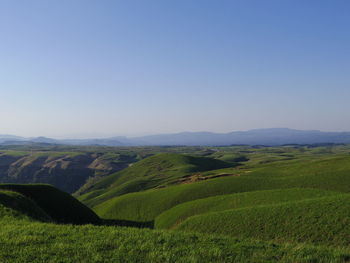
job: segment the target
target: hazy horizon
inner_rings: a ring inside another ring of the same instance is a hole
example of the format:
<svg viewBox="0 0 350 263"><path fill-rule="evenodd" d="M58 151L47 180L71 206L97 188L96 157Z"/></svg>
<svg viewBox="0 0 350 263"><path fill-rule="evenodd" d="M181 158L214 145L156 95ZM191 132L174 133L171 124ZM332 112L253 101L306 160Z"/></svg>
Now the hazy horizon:
<svg viewBox="0 0 350 263"><path fill-rule="evenodd" d="M95 134L91 133L79 134L64 134L60 136L52 136L39 134L33 135L25 135L15 134L3 133L2 134L0 130L0 136L15 136L25 138L35 138L42 137L61 140L70 139L107 139L115 137L125 137L130 139L140 137L158 135L167 135L185 133L206 133L225 134L233 132L244 132L257 130L284 129L303 131L308 131L331 132L350 132L350 130L332 131L327 130L307 129L308 130L302 129L297 129L285 127L271 127L269 128L256 128L244 130L236 130L220 132L210 131L211 130L193 131L185 130L181 131L177 131L166 133L142 133L136 134L138 133L132 134Z"/></svg>
<svg viewBox="0 0 350 263"><path fill-rule="evenodd" d="M115 136L135 136L170 133L206 131L220 133L264 128L283 127L304 130L339 131L350 131L350 105L347 101L350 97L350 33L349 1L303 0L231 1L196 1L192 0L166 1L92 1L86 0L66 1L5 1L0 2L0 30L2 39L0 43L0 122L0 134L10 134L28 137L42 136L54 138L103 138Z"/></svg>

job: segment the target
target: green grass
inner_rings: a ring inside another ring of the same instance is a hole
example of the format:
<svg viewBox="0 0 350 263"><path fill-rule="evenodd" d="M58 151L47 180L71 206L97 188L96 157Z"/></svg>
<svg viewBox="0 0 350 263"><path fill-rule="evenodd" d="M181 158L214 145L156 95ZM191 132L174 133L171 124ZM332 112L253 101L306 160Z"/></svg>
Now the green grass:
<svg viewBox="0 0 350 263"><path fill-rule="evenodd" d="M268 189L274 188L264 180L244 177L226 177L190 184L186 184L159 189L127 194L110 199L98 205L93 207L93 209L100 217L110 219L120 219L136 221L150 221L155 219L161 213L177 205L185 202L217 195L229 194L232 193L259 190L265 186Z"/></svg>
<svg viewBox="0 0 350 263"><path fill-rule="evenodd" d="M32 217L28 216L27 213L35 213L36 217L40 213L45 216L44 212L39 210L35 203L23 195L15 192L7 191L0 191L0 262L13 263L31 262L35 263L50 262L54 263L99 262L161 262L252 262L322 262L326 263L337 262L347 262L350 258L350 252L349 248L317 246L294 243L276 243L254 240L203 234L141 229L121 227L82 225L67 225L38 222Z"/></svg>
<svg viewBox="0 0 350 263"><path fill-rule="evenodd" d="M327 156L317 160L310 159L295 161L287 161L277 162L251 167L241 169L241 176L232 176L214 179L190 184L173 186L161 189L150 190L137 193L133 193L115 197L108 200L97 205L92 202L88 204L102 217L113 219L120 219L136 221L150 221L155 219L158 215L171 208L182 203L194 200L214 196L262 190L297 188L312 188L316 189L334 191L346 193L350 192L350 156L339 156L331 157ZM221 169L202 173L208 176L225 173L225 169ZM226 173L236 172L229 168ZM98 197L89 200L96 200Z"/></svg>
<svg viewBox="0 0 350 263"><path fill-rule="evenodd" d="M11 191L0 191L0 219L9 218L11 219L16 218L29 219L29 218L38 220L43 221L52 221L52 219L39 207L30 199L19 193Z"/></svg>
<svg viewBox="0 0 350 263"><path fill-rule="evenodd" d="M211 156L211 157L215 157L217 159L227 162L235 163L240 162L244 162L250 160L245 156L240 154L226 153L216 153Z"/></svg>
<svg viewBox="0 0 350 263"><path fill-rule="evenodd" d="M5 150L1 150L0 152L0 156L6 156L4 155L15 157L22 157L26 156L30 154L30 152L22 151Z"/></svg>
<svg viewBox="0 0 350 263"><path fill-rule="evenodd" d="M250 207L288 202L306 199L336 195L340 193L315 189L310 189L294 188L292 189L282 189L261 191L257 191L217 196L201 199L183 203L165 211L156 218L155 223L155 228L173 228L191 216L226 210L243 208L244 207Z"/></svg>
<svg viewBox="0 0 350 263"><path fill-rule="evenodd" d="M338 248L318 247L300 244L283 244L207 235L165 231L156 231L141 229L113 227L105 227L88 225L82 226L60 225L30 222L23 220L10 221L1 221L0 242L0 262L13 263L31 262L35 263L50 262L54 263L103 262L150 262L154 263L173 262L250 262L322 262L326 263L345 262L350 259L350 251L346 248Z"/></svg>
<svg viewBox="0 0 350 263"><path fill-rule="evenodd" d="M303 242L333 246L339 246L350 247L350 194L343 194L345 195L319 198L273 205L260 206L215 212L190 217L176 227L177 230L225 235L248 238L254 238L262 240L270 240L281 242Z"/></svg>
<svg viewBox="0 0 350 263"><path fill-rule="evenodd" d="M0 262L294 262L350 262L350 194L350 168L349 146L325 147L243 147L180 148L135 149L134 154L128 149L117 151L104 149L96 155L102 160L122 162L125 154L141 159L157 152L191 153L212 158L197 157L182 154L166 153L147 158L122 171L91 184L80 198L106 220L100 221L96 215L69 195L47 185L0 185ZM221 174L234 175L189 184L175 185L183 178L199 173L203 176L214 177ZM110 225L145 226L151 225L154 219L157 228L169 228L173 230L157 230L125 228ZM247 157L237 167L238 158ZM71 225L66 223L80 224L93 223L88 225ZM60 224L48 223L42 221L55 222ZM63 147L59 152L65 152Z"/></svg>
<svg viewBox="0 0 350 263"><path fill-rule="evenodd" d="M186 155L171 153L163 153L149 157L134 164L130 167L103 179L94 185L89 192L79 197L79 199L89 206L94 206L114 197L129 193L141 191L158 187L166 186L175 183L180 179L194 173L216 169L235 166L226 162L214 159L203 157L197 157Z"/></svg>
<svg viewBox="0 0 350 263"><path fill-rule="evenodd" d="M272 163L260 164L255 167L254 166L252 171L247 175L257 177L270 177L274 178L283 177L292 177L313 176L311 175L320 176L332 175L336 176L346 174L348 174L350 170L350 155L336 155L334 156L330 155L324 157L315 159L300 159L288 161L276 162Z"/></svg>
<svg viewBox="0 0 350 263"><path fill-rule="evenodd" d="M0 190L8 190L20 193L22 195L30 199L55 222L62 223L84 224L89 223L98 223L100 220L96 214L83 204L70 195L64 192L59 190L53 186L41 184L30 184L26 185L18 184L0 184Z"/></svg>

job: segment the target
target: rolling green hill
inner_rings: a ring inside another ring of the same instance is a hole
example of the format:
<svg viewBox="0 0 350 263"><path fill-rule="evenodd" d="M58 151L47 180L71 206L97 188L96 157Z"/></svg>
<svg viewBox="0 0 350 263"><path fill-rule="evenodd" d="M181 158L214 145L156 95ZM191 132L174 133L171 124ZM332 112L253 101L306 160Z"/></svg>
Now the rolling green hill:
<svg viewBox="0 0 350 263"><path fill-rule="evenodd" d="M297 188L310 188L340 192L346 193L350 191L350 156L339 156L331 157L327 156L317 160L310 159L302 160L283 161L243 168L241 176L230 176L219 178L188 184L173 186L161 189L156 189L114 197L104 202L87 202L101 217L113 219L121 219L139 221L150 221L155 219L159 215L165 211L179 204L198 199L214 196L253 191L278 189ZM225 169L203 172L204 175L210 176L214 176L219 173L225 173ZM232 173L232 168L228 168L226 173Z"/></svg>
<svg viewBox="0 0 350 263"><path fill-rule="evenodd" d="M0 261L9 263L30 262L36 263L43 262L61 262L65 263L86 262L238 262L242 263L247 262L346 262L350 257L350 250L346 248L328 247L294 243L286 244L261 241L241 238L236 238L196 233L189 233L106 226L80 225L45 223L53 222L48 214L53 214L56 222L67 222L67 214L62 213L62 207L57 204L62 203L68 211L73 205L77 213L83 212L72 200L53 187L46 185L11 185L0 185L0 189L12 189L10 190L0 190L0 222L1 226L0 237ZM59 221L58 216L64 216ZM52 213L57 209L57 213Z"/></svg>
<svg viewBox="0 0 350 263"><path fill-rule="evenodd" d="M203 157L198 157L173 153L162 153L144 159L124 170L109 176L96 183L90 190L90 191L79 197L79 199L89 206L91 207L114 197L129 193L141 191L149 189L164 187L176 183L184 182L186 178L198 172L199 172L235 166L234 164L214 159Z"/></svg>
<svg viewBox="0 0 350 263"><path fill-rule="evenodd" d="M47 214L30 199L19 193L11 191L0 191L0 220L4 220L8 219L10 220L19 219L34 220L34 219L48 222L52 220Z"/></svg>
<svg viewBox="0 0 350 263"><path fill-rule="evenodd" d="M304 242L334 246L350 246L350 194L344 194L339 196L324 197L320 198L272 205L260 206L215 212L189 217L175 229L186 231L207 233L265 240L272 240L280 242Z"/></svg>
<svg viewBox="0 0 350 263"><path fill-rule="evenodd" d="M155 228L173 228L188 218L192 216L209 213L210 212L216 212L225 210L236 209L247 207L251 207L296 201L298 200L311 199L328 196L339 195L340 193L315 189L299 188L293 188L291 189L283 189L260 191L247 192L234 194L216 196L183 203L168 210L156 217L155 224Z"/></svg>
<svg viewBox="0 0 350 263"><path fill-rule="evenodd" d="M340 176L349 174L350 170L350 158L349 154L345 155L327 155L316 158L313 155L313 158L303 158L292 160L276 162L259 164L252 167L253 168L247 176L262 177L269 177L274 178L285 177L289 177L318 176L325 176L330 175Z"/></svg>
<svg viewBox="0 0 350 263"><path fill-rule="evenodd" d="M15 184L0 184L0 190L6 190L15 192L19 193L29 199L46 214L55 222L60 223L85 224L88 223L99 223L100 221L99 217L91 210L83 204L70 195L54 187L49 185L32 184L27 185Z"/></svg>
<svg viewBox="0 0 350 263"><path fill-rule="evenodd" d="M251 149L233 147L224 152L198 150L209 156L222 160L171 153L154 155L100 181L94 181L79 193L85 193L79 198L94 209L103 220L71 196L48 185L0 185L0 262L174 262L350 262L350 156L344 153L334 155L315 149L308 150L306 154L298 149L255 148ZM154 221L157 230L124 228L118 225L144 227L151 226Z"/></svg>
<svg viewBox="0 0 350 263"><path fill-rule="evenodd" d="M217 195L219 195L263 189L270 189L274 187L265 181L267 180L259 179L253 179L246 177L225 177L196 183L180 185L134 193L127 194L110 199L93 207L93 209L101 218L116 219L120 219L136 221L150 221L155 219L158 215L171 208L177 205L185 202Z"/></svg>

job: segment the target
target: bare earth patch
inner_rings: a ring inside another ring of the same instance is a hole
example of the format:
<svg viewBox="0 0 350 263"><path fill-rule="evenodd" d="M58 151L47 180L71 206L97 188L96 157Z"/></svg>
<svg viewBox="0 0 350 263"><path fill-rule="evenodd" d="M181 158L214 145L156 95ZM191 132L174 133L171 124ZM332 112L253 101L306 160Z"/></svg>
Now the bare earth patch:
<svg viewBox="0 0 350 263"><path fill-rule="evenodd" d="M196 174L182 178L177 181L177 183L182 184L188 184L193 183L198 181L202 181L206 180L211 179L222 177L233 176L240 176L240 174L231 174L225 173L223 174L219 174L211 176L204 176L200 174Z"/></svg>

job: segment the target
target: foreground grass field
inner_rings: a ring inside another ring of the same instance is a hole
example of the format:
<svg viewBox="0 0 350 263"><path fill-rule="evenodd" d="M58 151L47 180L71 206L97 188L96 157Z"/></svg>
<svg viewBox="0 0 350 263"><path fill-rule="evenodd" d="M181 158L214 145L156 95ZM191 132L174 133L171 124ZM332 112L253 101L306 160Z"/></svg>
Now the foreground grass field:
<svg viewBox="0 0 350 263"><path fill-rule="evenodd" d="M0 262L15 263L31 262L35 263L44 262L65 262L73 263L82 262L86 263L93 262L160 262L278 262L322 262L326 263L337 262L347 262L350 258L350 249L319 247L300 244L282 244L258 241L197 234L166 231L159 231L129 228L111 227L58 225L44 223L30 222L26 220L19 220L15 222L0 220L2 225L0 235Z"/></svg>
<svg viewBox="0 0 350 263"><path fill-rule="evenodd" d="M334 248L318 247L300 244L283 244L199 234L167 231L159 231L121 227L83 225L85 226L71 225L60 225L51 223L39 222L38 215L34 218L28 215L34 212L42 216L46 215L41 211L37 210L34 204L22 211L22 205L27 204L28 200L20 194L6 191L1 191L0 196L0 262L12 263L33 262L60 262L65 263L88 262L316 262L345 262L350 259L350 250L346 248ZM14 200L18 204L14 207Z"/></svg>

